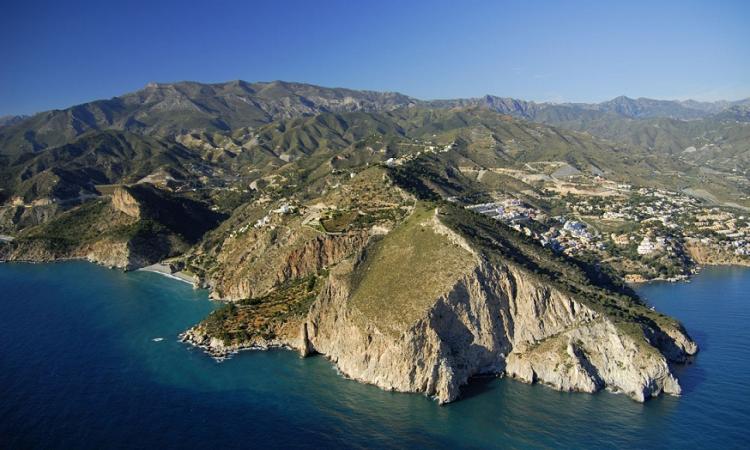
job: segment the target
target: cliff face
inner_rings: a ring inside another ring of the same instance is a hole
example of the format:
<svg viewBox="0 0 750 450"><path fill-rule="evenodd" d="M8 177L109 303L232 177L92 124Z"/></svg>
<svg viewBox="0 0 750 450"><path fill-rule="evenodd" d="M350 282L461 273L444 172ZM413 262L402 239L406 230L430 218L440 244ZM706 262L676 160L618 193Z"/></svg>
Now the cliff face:
<svg viewBox="0 0 750 450"><path fill-rule="evenodd" d="M357 288L351 278L362 262L349 261L333 271L317 302L313 304L303 328L301 339L293 343L303 354L314 351L326 354L347 377L397 391L420 392L433 396L441 403L453 401L460 396L460 388L472 376L485 373L504 373L525 382L541 382L559 390L593 392L604 389L623 392L639 402L661 393L680 394L679 384L670 371L668 361L682 361L697 351L697 347L679 326L664 330L655 325L620 324L590 308L569 294L540 282L531 274L513 264L495 265L474 254L474 269L455 278L449 289L434 297L416 318L395 335L351 302ZM453 242L462 241L459 236L451 236Z"/></svg>
<svg viewBox="0 0 750 450"><path fill-rule="evenodd" d="M504 373L525 382L542 382L560 390L594 392L604 388L623 392L640 402L659 393L680 394L679 384L669 370L667 358L648 341L644 332L629 334L618 328L613 322L560 292L529 280L528 275L513 267L494 267L481 262L472 273L459 279L451 290L437 298L429 309L401 335L394 337L381 331L377 324L363 319L361 314L347 304L351 286L343 274L333 274L318 302L313 305L306 323L309 344L302 342L304 352L312 349L329 357L345 375L357 380L400 391L419 392L435 396L440 403L454 401L459 395L459 388L472 376L484 373ZM695 344L679 330L672 330L677 339L665 337L664 347L673 346L676 351L671 355L676 362L697 351Z"/></svg>
<svg viewBox="0 0 750 450"><path fill-rule="evenodd" d="M522 344L507 357L506 374L526 382L540 382L561 390L572 391L595 392L603 388L623 392L639 402L663 393L680 394L680 386L670 371L667 358L647 341L644 334L636 329L634 335L625 333L606 318L598 318L590 322L579 325L525 348ZM693 343L682 349L682 356L696 351Z"/></svg>
<svg viewBox="0 0 750 450"><path fill-rule="evenodd" d="M137 219L141 217L141 206L138 201L129 191L122 187L118 187L114 191L111 198L113 208L129 216Z"/></svg>
<svg viewBox="0 0 750 450"><path fill-rule="evenodd" d="M435 210L418 206L408 218L385 236L358 237L354 234L316 237L290 241L268 273L273 283L330 268L312 303L298 302L307 313L290 314L279 320L278 310L290 311L289 301L269 301L263 298L242 302L221 317L210 318L185 333L182 339L205 348L216 357L247 348L290 347L305 355L316 352L326 355L346 377L396 391L418 392L433 396L441 403L454 401L472 376L483 374L505 374L527 383L540 382L559 390L593 392L605 389L622 392L639 402L662 393L680 394L680 385L670 371L669 362L683 362L698 349L679 324L628 299L613 313L601 305L618 300L610 291L589 291L546 280L511 258L490 258L471 241L442 222ZM253 330L238 339L238 329ZM261 254L280 250L263 247ZM605 300L585 297L604 294Z"/></svg>

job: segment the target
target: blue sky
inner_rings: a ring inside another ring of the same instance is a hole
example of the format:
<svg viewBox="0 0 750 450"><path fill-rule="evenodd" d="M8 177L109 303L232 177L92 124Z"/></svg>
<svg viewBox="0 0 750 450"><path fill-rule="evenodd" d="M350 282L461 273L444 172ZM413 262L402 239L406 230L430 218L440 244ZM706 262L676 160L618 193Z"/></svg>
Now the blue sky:
<svg viewBox="0 0 750 450"><path fill-rule="evenodd" d="M750 97L750 6L748 1L486 1L279 1L251 2L141 1L106 2L7 0L0 12L0 115L35 112L113 96L139 89L150 81L165 82L183 80L213 82L241 79L252 81L284 80L361 89L397 91L420 98L450 98L491 94L535 100L568 101L600 101L620 95L660 98L735 99Z"/></svg>

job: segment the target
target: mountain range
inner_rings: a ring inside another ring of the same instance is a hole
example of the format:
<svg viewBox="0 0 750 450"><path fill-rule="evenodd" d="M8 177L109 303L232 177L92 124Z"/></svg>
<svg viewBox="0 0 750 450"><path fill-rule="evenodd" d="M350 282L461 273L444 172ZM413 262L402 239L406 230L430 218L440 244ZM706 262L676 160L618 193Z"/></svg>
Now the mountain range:
<svg viewBox="0 0 750 450"><path fill-rule="evenodd" d="M538 103L492 96L464 99L423 101L398 93L349 90L286 82L253 83L236 81L213 84L186 82L163 84L153 83L134 93L23 117L8 118L0 128L0 199L18 195L30 200L40 196L64 199L96 194L95 185L135 181L160 171L181 179L195 179L230 170L240 174L281 166L291 159L367 145L367 139L379 138L392 150L400 141L441 136L459 146L478 146L501 150L505 164L564 160L585 171L592 165L627 180L654 180L678 189L710 187L712 199L748 206L745 180L750 166L750 123L747 119L750 100L723 102L670 101L622 97L596 104L574 103ZM554 141L541 139L533 134L552 136ZM582 156L583 148L599 149ZM350 157L363 162L362 152ZM334 165L345 165L341 154ZM533 123L555 128L534 128ZM679 180L667 174L681 173Z"/></svg>
<svg viewBox="0 0 750 450"><path fill-rule="evenodd" d="M216 132L229 134L243 128L255 128L280 120L326 113L368 112L380 113L401 109L485 109L520 119L588 133L601 138L662 153L700 160L702 164L719 170L746 173L748 169L748 138L750 134L750 100L709 102L656 100L643 98L633 99L623 96L601 103L539 103L489 95L477 98L425 101L397 93L362 91L285 82L253 83L233 81L228 83L206 84L187 82L160 84L152 83L139 91L110 99L90 102L64 109L44 112L29 117L9 116L0 121L0 156L5 165L12 165L36 152L68 143L85 133L104 130L116 130L163 138L198 132ZM707 150L703 152L681 153L692 147Z"/></svg>
<svg viewBox="0 0 750 450"><path fill-rule="evenodd" d="M162 136L196 131L227 131L241 127L254 127L277 120L324 112L385 111L407 107L436 108L455 108L480 107L519 118L554 125L576 125L584 129L587 123L601 120L666 118L680 121L711 118L718 120L746 120L750 100L709 102L656 100L643 98L633 99L623 96L601 103L539 103L489 95L477 98L423 101L398 93L363 91L338 88L327 88L306 84L277 81L266 83L250 83L239 80L225 83L207 84L191 82L167 83L151 83L139 91L110 99L86 103L62 110L47 111L29 117L9 116L0 120L0 154L11 155L26 151L35 151L61 144L90 130L115 129Z"/></svg>

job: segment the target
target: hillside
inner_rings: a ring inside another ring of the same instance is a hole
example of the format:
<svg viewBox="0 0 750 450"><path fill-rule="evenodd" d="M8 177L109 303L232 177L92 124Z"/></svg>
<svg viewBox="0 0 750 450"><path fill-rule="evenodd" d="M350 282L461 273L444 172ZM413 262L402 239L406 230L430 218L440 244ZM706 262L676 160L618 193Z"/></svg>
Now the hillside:
<svg viewBox="0 0 750 450"><path fill-rule="evenodd" d="M406 137L432 141L432 134L445 136L447 131L465 128L462 140L470 127L473 140L485 133L480 145L503 147L508 160L530 162L557 157L555 149L546 155L513 153L512 146L518 135L492 136L499 119L481 111L511 116L518 119L586 133L611 142L600 147L618 148L617 160L626 161L625 168L634 164L653 172L635 180L639 183L657 173L677 174L684 179L670 185L675 189L703 189L698 184L708 184L710 194L722 203L747 205L748 140L747 101L719 102L674 101L621 97L599 103L540 103L488 95L476 98L423 101L399 94L322 87L290 82L251 83L239 81L210 84L192 82L152 83L138 91L107 100L101 100L12 120L0 129L0 160L3 166L16 166L3 179L14 179L23 171L23 183L17 179L3 186L6 199L14 189L16 195L43 195L53 183L70 184L54 195L73 196L92 191L80 179L80 170L51 168L56 161L67 158L58 150L51 156L31 161L31 154L70 145L90 148L101 130L127 137L121 140L157 139L146 144L153 148L170 148L169 164L181 176L185 176L184 155L174 155L186 147L198 152L205 164L191 163L194 173L203 170L216 179L215 166L242 172L253 166L280 166L296 157L325 149L335 152L356 143L370 149L366 137L373 134L383 140L377 144L389 150L389 144ZM122 175L101 172L97 167L90 176L103 185ZM593 158L589 156L576 162L579 168L609 157L603 149ZM46 168L52 169L38 180L26 180ZM574 145L586 139L563 137ZM95 165L99 156L86 156ZM356 162L363 162L361 152Z"/></svg>
<svg viewBox="0 0 750 450"><path fill-rule="evenodd" d="M207 84L194 82L151 83L141 90L106 100L93 101L62 110L47 111L30 117L12 116L2 122L5 126L0 131L0 154L10 155L39 150L63 144L88 131L111 129L161 136L177 135L197 131L227 131L245 127L256 127L276 120L328 112L381 112L403 107L417 106L432 109L479 107L527 120L555 125L583 119L589 121L610 117L634 119L655 118L668 118L683 120L706 118L716 114L730 114L734 117L747 106L747 101L723 102L672 101L622 97L600 103L538 103L489 95L478 98L421 101L403 94L320 87L307 84L278 81L253 83L237 80L224 83Z"/></svg>
<svg viewBox="0 0 750 450"><path fill-rule="evenodd" d="M205 232L217 226L223 217L197 202L177 197L149 185L116 187L111 197L93 200L64 212L44 223L26 228L16 236L14 240L0 246L0 260L49 261L74 258L87 259L104 265L129 269L137 269L185 252L202 237Z"/></svg>
<svg viewBox="0 0 750 450"><path fill-rule="evenodd" d="M200 155L178 144L128 132L105 131L87 133L67 144L37 154L25 154L2 168L2 188L29 201L40 198L67 200L78 197L97 194L96 185L131 183L158 172L162 171L177 179L185 179L201 170L202 162Z"/></svg>
<svg viewBox="0 0 750 450"><path fill-rule="evenodd" d="M196 131L227 131L241 127L256 126L280 119L325 112L339 112L359 110L369 111L384 110L413 103L410 98L396 93L384 93L320 87L306 84L276 81L268 83L248 83L240 80L225 83L209 84L186 82L160 84L152 83L139 91L110 99L81 104L64 110L56 110L40 113L24 120L0 129L0 155L17 155L24 152L35 152L65 143L88 131L108 129L130 131L149 135L164 136Z"/></svg>
<svg viewBox="0 0 750 450"><path fill-rule="evenodd" d="M435 100L426 102L425 106L437 108L472 107L482 107L499 113L543 123L559 124L567 120L580 119L598 119L606 117L616 117L634 119L659 118L669 118L679 120L692 120L710 117L740 108L746 107L750 99L735 101L700 102L692 100L661 100L644 98L635 99L623 96L599 103L559 103L535 102L505 97L486 95L478 98Z"/></svg>

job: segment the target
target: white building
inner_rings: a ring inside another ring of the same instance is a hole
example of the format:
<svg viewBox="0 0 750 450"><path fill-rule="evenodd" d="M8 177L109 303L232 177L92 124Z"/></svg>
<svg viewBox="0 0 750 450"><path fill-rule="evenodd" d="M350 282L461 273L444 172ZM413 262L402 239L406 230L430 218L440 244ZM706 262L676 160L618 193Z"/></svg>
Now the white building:
<svg viewBox="0 0 750 450"><path fill-rule="evenodd" d="M637 248L637 253L640 255L646 255L651 253L656 250L656 245L652 242L648 236L645 236Z"/></svg>

